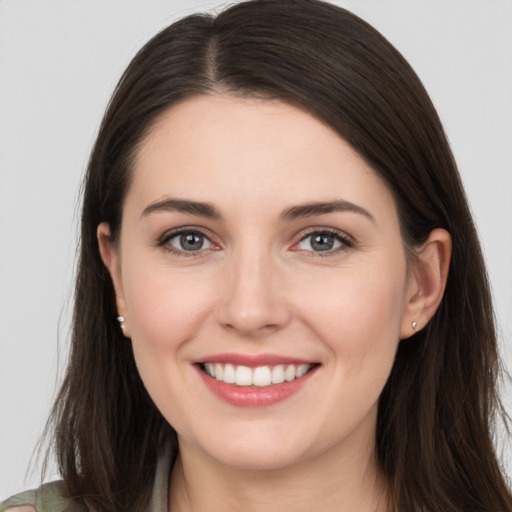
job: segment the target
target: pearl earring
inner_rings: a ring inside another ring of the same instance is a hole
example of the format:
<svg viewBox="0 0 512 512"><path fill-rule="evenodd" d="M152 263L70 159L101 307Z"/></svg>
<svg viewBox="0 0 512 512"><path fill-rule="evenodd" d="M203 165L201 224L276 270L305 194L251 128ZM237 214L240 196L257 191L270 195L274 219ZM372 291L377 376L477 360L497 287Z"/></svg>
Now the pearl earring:
<svg viewBox="0 0 512 512"><path fill-rule="evenodd" d="M121 328L123 332L125 331L126 327L124 324L125 320L125 317L120 315L120 316L117 317L117 319L120 324L120 328Z"/></svg>
<svg viewBox="0 0 512 512"><path fill-rule="evenodd" d="M412 321L412 322L411 324L413 329L416 330L417 324L417 322L416 321Z"/></svg>

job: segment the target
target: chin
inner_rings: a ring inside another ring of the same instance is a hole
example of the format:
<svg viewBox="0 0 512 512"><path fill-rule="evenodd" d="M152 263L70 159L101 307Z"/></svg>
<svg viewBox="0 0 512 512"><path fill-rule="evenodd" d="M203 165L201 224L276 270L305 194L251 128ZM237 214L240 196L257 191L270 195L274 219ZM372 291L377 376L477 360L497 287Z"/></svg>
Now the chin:
<svg viewBox="0 0 512 512"><path fill-rule="evenodd" d="M219 463L234 468L242 470L277 470L291 466L300 461L297 451L293 450L289 451L273 446L267 445L259 445L240 449L236 447L226 447L218 453L210 453L210 456L214 458Z"/></svg>
<svg viewBox="0 0 512 512"><path fill-rule="evenodd" d="M256 425L245 424L221 433L218 429L212 429L205 437L203 433L190 442L180 438L180 447L193 444L195 448L217 463L234 468L250 470L265 470L280 469L294 464L306 456L308 449L301 440L279 425L259 425L255 421ZM245 433L241 433L245 429Z"/></svg>

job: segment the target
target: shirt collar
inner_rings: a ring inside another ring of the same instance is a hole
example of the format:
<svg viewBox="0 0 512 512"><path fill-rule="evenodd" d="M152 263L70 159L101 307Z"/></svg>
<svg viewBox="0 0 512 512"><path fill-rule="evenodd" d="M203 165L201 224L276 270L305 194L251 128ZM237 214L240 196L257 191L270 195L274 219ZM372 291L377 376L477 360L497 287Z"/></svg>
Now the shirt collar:
<svg viewBox="0 0 512 512"><path fill-rule="evenodd" d="M167 445L162 455L158 460L153 487L151 501L147 512L168 512L169 485L171 464L171 449Z"/></svg>

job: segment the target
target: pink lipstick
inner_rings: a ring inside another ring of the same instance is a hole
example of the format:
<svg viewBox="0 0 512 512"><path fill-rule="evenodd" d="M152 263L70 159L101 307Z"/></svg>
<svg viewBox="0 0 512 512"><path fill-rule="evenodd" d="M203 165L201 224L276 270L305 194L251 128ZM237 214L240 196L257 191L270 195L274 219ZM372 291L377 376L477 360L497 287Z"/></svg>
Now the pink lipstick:
<svg viewBox="0 0 512 512"><path fill-rule="evenodd" d="M318 363L296 358L292 358L274 355L264 355L250 356L238 354L219 354L207 357L201 362L193 362L204 383L215 396L232 405L242 407L263 407L272 405L285 399L302 389L319 367Z"/></svg>

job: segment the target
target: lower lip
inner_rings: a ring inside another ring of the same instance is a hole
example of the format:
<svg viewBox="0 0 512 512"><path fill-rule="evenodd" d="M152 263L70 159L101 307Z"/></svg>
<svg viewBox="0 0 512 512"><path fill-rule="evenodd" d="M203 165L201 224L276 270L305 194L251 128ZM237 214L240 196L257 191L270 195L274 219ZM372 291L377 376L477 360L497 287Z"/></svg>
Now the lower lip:
<svg viewBox="0 0 512 512"><path fill-rule="evenodd" d="M234 406L243 407L266 407L275 404L284 400L301 390L311 377L316 371L318 367L315 367L303 376L290 382L286 382L265 387L247 386L237 386L233 384L228 384L217 380L204 373L198 366L197 368L200 375L206 385L215 396L228 403Z"/></svg>

